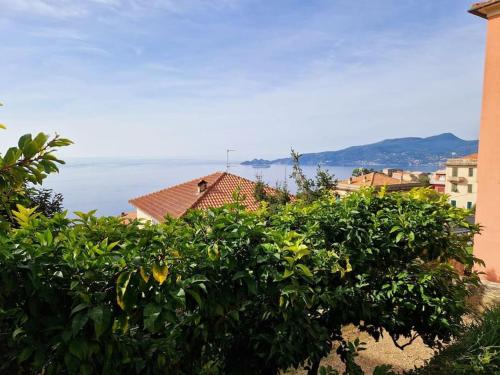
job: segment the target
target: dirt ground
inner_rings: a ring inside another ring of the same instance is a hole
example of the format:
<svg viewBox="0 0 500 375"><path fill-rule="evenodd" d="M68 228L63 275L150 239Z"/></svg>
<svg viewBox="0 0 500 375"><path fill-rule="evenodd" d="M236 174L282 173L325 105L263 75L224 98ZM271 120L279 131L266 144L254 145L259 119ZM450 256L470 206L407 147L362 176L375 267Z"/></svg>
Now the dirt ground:
<svg viewBox="0 0 500 375"><path fill-rule="evenodd" d="M391 338L386 335L377 342L365 333L359 332L354 326L349 326L344 329L344 333L346 338L352 341L358 336L365 345L366 350L361 351L356 361L362 368L366 374L371 374L376 366L384 364L392 365L395 371L400 372L424 365L425 361L433 357L434 351L423 344L422 340L418 338L409 346L405 347L403 351L396 347L393 343ZM345 369L342 363L333 350L331 355L323 360L321 364L325 366L329 365L342 372ZM285 373L288 375L302 375L308 373L303 370L292 370ZM398 343L401 345L407 342L402 338Z"/></svg>
<svg viewBox="0 0 500 375"><path fill-rule="evenodd" d="M410 345L401 350L394 345L391 338L386 335L377 342L365 333L359 331L353 326L344 327L344 337L352 342L358 337L365 345L366 350L360 352L356 360L366 374L371 374L376 366L384 364L392 365L394 371L401 372L423 366L434 354L433 350L423 344L422 340L418 338ZM500 283L494 283L484 282L484 289L481 294L471 299L470 303L474 305L478 312L482 312L486 308L491 305L500 303ZM329 365L342 372L345 368L333 349L331 355L323 360L321 364L325 366ZM307 373L305 370L289 370L285 375L303 375ZM401 345L405 343L404 338L397 342ZM465 320L466 324L470 318L466 316Z"/></svg>

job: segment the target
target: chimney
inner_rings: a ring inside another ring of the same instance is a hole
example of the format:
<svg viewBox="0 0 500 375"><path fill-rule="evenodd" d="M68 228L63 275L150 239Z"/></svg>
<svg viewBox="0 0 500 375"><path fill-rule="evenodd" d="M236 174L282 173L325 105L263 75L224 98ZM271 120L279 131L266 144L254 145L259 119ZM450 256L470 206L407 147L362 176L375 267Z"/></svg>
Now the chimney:
<svg viewBox="0 0 500 375"><path fill-rule="evenodd" d="M206 191L208 185L207 181L203 180L202 180L197 183L198 190L198 194L200 194Z"/></svg>

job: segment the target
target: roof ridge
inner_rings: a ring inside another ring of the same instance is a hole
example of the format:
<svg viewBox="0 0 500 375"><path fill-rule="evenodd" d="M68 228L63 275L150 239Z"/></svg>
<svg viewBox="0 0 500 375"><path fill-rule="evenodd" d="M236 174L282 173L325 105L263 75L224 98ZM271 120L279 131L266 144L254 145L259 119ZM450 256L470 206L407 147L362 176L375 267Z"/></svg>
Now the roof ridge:
<svg viewBox="0 0 500 375"><path fill-rule="evenodd" d="M256 184L256 181L251 180L247 178L237 175L228 172L224 172L227 174L225 175L229 175L245 181L254 184ZM270 189L277 191L278 190L271 187L266 184L266 186Z"/></svg>
<svg viewBox="0 0 500 375"><path fill-rule="evenodd" d="M222 178L223 177L229 173L227 172L218 172L216 173L221 173L219 177L211 184L207 187L207 189L202 193L204 194L199 194L192 204L191 204L182 212L181 216L182 216L188 211L194 207L199 201L199 200L205 196L212 190L215 185L219 183Z"/></svg>
<svg viewBox="0 0 500 375"><path fill-rule="evenodd" d="M192 179L191 180L180 183L149 193L148 193L131 199L127 202L132 204L131 202L136 200L139 199L163 192L169 190L191 183L202 180L210 176L212 176L220 173L222 175L227 172L216 171L216 172L210 174L205 176ZM217 181L221 176L220 176L215 180Z"/></svg>

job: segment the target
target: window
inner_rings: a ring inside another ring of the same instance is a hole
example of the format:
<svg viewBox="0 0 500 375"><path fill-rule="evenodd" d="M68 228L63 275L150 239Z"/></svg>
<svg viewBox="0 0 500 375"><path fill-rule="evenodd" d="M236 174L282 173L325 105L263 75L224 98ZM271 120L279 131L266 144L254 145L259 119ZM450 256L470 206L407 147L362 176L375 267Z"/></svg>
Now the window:
<svg viewBox="0 0 500 375"><path fill-rule="evenodd" d="M452 177L458 177L458 167L452 167Z"/></svg>
<svg viewBox="0 0 500 375"><path fill-rule="evenodd" d="M468 176L471 177L475 176L474 175L474 168L469 168L468 172Z"/></svg>
<svg viewBox="0 0 500 375"><path fill-rule="evenodd" d="M458 193L458 185L456 183L452 183L451 190L451 191L456 193L457 191Z"/></svg>
<svg viewBox="0 0 500 375"><path fill-rule="evenodd" d="M451 200L450 202L451 206L456 207L456 201L455 200Z"/></svg>
<svg viewBox="0 0 500 375"><path fill-rule="evenodd" d="M468 193L472 193L473 192L473 188L472 184L468 184Z"/></svg>
<svg viewBox="0 0 500 375"><path fill-rule="evenodd" d="M467 209L470 209L468 210L472 209L472 202L467 202Z"/></svg>

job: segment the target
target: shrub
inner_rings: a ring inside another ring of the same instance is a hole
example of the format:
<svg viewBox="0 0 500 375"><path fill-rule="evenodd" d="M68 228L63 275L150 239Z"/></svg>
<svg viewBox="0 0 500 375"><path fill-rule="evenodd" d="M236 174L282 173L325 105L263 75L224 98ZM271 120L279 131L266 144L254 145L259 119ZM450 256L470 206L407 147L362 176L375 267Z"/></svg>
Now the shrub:
<svg viewBox="0 0 500 375"><path fill-rule="evenodd" d="M125 225L119 217L96 218L93 213L77 213L76 220L56 212L49 218L35 208L21 206L16 195L25 182L41 182L46 174L57 170L51 149L69 144L67 139L23 136L18 147L10 150L0 158L0 188L4 225L0 225L0 373L72 373L277 374L279 370L306 365L316 374L321 358L329 353L333 343L338 341L340 357L355 369L353 346L342 338L341 327L351 323L376 338L386 330L394 340L406 336L410 342L418 333L429 346L438 346L460 332L462 315L467 311L465 299L478 282L477 274L470 271L476 260L466 248L479 228L465 221L467 212L450 206L444 197L425 189L391 194L366 190L340 200L321 189L304 200L252 213L246 211L240 202L207 211L193 211L183 219L168 219L158 226L136 222ZM451 265L459 261L469 270L462 278ZM466 227L469 231L456 233L456 226Z"/></svg>
<svg viewBox="0 0 500 375"><path fill-rule="evenodd" d="M0 329L4 344L0 350L1 371L12 371L20 366L27 371L54 373L66 372L145 373L151 372L276 374L279 369L317 363L322 356L328 354L334 341L342 341L341 326L353 323L376 338L386 329L395 340L402 335L411 339L416 331L430 346L449 340L459 329L469 288L477 283L477 275L461 277L448 262L455 259L471 267L474 260L464 247L471 235L455 235L451 228L456 225L468 226L474 234L477 228L464 221L465 213L425 190L405 194L388 194L365 191L338 201L333 197L325 197L312 204L301 203L290 204L275 212L248 213L237 203L218 209L193 212L184 219L169 220L160 225L123 224L117 218L97 218L90 214L79 213L79 218L71 220L58 213L50 220L31 210L19 207L15 214L19 227L1 235L0 272L3 287L0 291Z"/></svg>

